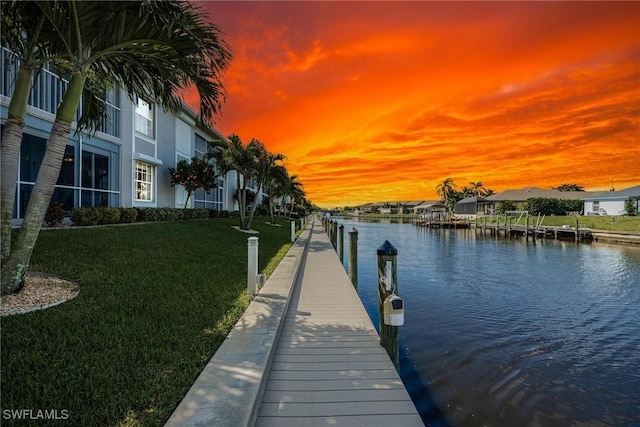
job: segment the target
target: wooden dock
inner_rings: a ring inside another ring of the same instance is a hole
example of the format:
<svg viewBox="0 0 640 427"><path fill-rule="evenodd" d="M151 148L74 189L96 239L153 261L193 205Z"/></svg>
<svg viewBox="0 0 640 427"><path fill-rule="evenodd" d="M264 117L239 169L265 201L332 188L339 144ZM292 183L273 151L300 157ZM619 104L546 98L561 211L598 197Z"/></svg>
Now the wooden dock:
<svg viewBox="0 0 640 427"><path fill-rule="evenodd" d="M324 425L357 427L390 426L424 426L422 421L387 353L380 345L377 333L327 236L319 226L311 231L308 251L298 277L275 351L255 425L259 427L272 426L293 426L298 427Z"/></svg>
<svg viewBox="0 0 640 427"><path fill-rule="evenodd" d="M522 225L498 225L494 224L488 225L480 224L476 224L472 226L478 231L498 236L502 235L505 237L524 237L541 238L562 239L578 241L592 241L594 237L591 229L584 228L553 226L529 227Z"/></svg>

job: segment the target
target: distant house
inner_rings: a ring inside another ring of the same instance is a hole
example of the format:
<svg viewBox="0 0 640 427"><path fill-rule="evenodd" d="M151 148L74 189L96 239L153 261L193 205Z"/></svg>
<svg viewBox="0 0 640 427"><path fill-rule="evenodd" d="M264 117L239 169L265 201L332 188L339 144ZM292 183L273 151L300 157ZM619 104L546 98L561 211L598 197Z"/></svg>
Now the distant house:
<svg viewBox="0 0 640 427"><path fill-rule="evenodd" d="M535 187L528 187L520 189L508 190L486 197L487 205L487 209L489 213L496 212L498 203L506 201L514 202L517 210L526 210L526 201L531 198L548 198L566 200L582 200L588 197L594 197L603 193L599 191L595 192L575 191L562 192L557 190L547 189L543 189Z"/></svg>
<svg viewBox="0 0 640 427"><path fill-rule="evenodd" d="M485 214L487 205L491 203L481 197L474 197L476 196L464 198L454 204L454 214L461 216L475 217L478 214Z"/></svg>
<svg viewBox="0 0 640 427"><path fill-rule="evenodd" d="M425 201L420 204L413 208L413 213L423 215L442 214L446 213L447 208L444 204L439 201Z"/></svg>
<svg viewBox="0 0 640 427"><path fill-rule="evenodd" d="M400 212L401 213L407 214L414 213L414 209L417 205L418 206L424 202L425 201L407 201L402 204Z"/></svg>
<svg viewBox="0 0 640 427"><path fill-rule="evenodd" d="M584 215L625 215L627 207L626 204L629 200L633 202L637 212L640 208L640 186L623 189L625 190L604 192L584 198Z"/></svg>

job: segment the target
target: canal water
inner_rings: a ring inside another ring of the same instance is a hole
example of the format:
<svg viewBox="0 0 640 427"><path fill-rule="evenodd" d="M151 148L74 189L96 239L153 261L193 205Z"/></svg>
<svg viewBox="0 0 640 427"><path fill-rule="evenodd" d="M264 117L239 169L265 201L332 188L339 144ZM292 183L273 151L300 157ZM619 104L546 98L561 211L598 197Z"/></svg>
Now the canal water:
<svg viewBox="0 0 640 427"><path fill-rule="evenodd" d="M355 227L358 231L358 268L359 294L374 324L378 328L376 249L387 239L397 248L399 294L405 301L405 325L400 328L401 375L427 426L640 426L640 248L631 246L579 243L571 241L508 239L477 233L473 230L433 230L417 227L409 223L359 221L342 217L338 222L344 225L345 253L348 249L348 231ZM347 253L344 262L348 270Z"/></svg>

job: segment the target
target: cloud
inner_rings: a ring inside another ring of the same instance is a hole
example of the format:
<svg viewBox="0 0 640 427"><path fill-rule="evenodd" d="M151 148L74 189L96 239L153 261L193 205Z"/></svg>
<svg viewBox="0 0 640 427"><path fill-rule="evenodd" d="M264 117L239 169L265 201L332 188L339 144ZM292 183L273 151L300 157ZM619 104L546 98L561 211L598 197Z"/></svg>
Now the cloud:
<svg viewBox="0 0 640 427"><path fill-rule="evenodd" d="M640 13L640 2L400 2L203 2L227 34L235 56L224 83L230 93L219 122L220 131L262 140L271 151L286 154L289 172L298 175L311 201L324 205L339 205L358 200L363 202L390 199L434 199L436 184L449 176L462 185L476 180L497 191L526 186L548 187L571 181L588 188L608 187L610 181L639 185L640 153L640 43L636 20ZM189 106L197 100L189 95Z"/></svg>

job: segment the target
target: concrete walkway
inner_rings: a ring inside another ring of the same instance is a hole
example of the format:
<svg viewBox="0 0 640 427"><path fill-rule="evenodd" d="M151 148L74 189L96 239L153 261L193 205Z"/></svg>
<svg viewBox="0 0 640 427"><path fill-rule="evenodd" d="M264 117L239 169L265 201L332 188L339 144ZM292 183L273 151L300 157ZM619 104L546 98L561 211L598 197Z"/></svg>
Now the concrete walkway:
<svg viewBox="0 0 640 427"><path fill-rule="evenodd" d="M379 338L360 300L324 231L310 222L190 389L165 426L213 426L217 427L312 426L424 426L404 386L384 349L379 344Z"/></svg>

